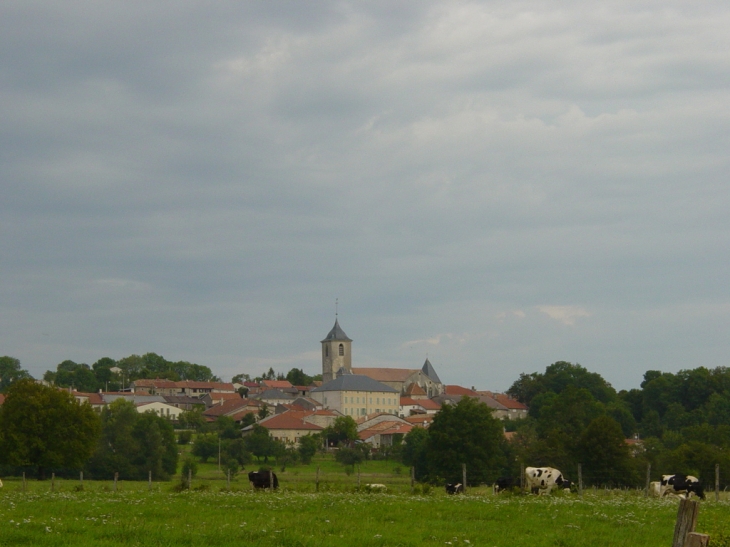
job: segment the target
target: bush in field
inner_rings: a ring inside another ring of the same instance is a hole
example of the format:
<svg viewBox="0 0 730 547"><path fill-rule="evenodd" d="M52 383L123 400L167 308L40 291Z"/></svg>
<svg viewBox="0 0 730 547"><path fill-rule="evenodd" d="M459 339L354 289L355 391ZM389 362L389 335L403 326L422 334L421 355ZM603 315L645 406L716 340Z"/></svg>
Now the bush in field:
<svg viewBox="0 0 730 547"><path fill-rule="evenodd" d="M188 430L183 430L185 431L180 431L178 435L178 444L182 445L186 445L189 444L192 438L192 432Z"/></svg>
<svg viewBox="0 0 730 547"><path fill-rule="evenodd" d="M176 472L178 456L176 441L173 427L169 421L153 413L138 413L133 403L118 399L102 411L102 434L95 451L87 467L92 476L99 478L108 478L118 471L120 480L145 480L148 476L148 472L152 471L153 478L157 480L168 480Z"/></svg>
<svg viewBox="0 0 730 547"><path fill-rule="evenodd" d="M187 481L188 476L193 477L197 476L198 465L194 458L187 456L183 462L181 470L181 478L183 481Z"/></svg>

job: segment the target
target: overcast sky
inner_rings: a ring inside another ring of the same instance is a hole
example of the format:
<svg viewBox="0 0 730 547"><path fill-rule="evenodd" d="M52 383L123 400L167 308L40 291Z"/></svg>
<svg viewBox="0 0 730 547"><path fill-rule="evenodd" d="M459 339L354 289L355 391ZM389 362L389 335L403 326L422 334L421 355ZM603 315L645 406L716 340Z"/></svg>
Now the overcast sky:
<svg viewBox="0 0 730 547"><path fill-rule="evenodd" d="M6 0L0 4L0 355L12 355L37 378L66 359L87 363L149 352L206 365L225 380L241 372L302 368L310 374L321 372L320 342L333 325L338 297L340 325L353 341L353 366L420 368L428 355L443 382L503 391L523 372L541 371L557 360L576 362L602 375L618 389L638 387L645 371L727 366L730 353L730 5L725 1L665 1L301 2Z"/></svg>

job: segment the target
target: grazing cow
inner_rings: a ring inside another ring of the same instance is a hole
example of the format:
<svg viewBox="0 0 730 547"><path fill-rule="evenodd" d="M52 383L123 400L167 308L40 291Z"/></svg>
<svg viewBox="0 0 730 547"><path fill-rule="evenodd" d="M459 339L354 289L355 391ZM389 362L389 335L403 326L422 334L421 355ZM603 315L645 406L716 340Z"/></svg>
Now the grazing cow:
<svg viewBox="0 0 730 547"><path fill-rule="evenodd" d="M520 481L518 478L508 477L502 477L496 480L494 487L495 493L499 493L504 491L509 490L520 485Z"/></svg>
<svg viewBox="0 0 730 547"><path fill-rule="evenodd" d="M664 497L668 494L685 495L688 497L694 493L702 499L705 499L704 491L699 479L693 476L688 476L681 474L675 474L673 475L662 475L662 479L660 485L660 497Z"/></svg>
<svg viewBox="0 0 730 547"><path fill-rule="evenodd" d="M540 495L549 493L554 489L561 488L565 488L565 485L570 486L570 481L564 478L561 472L556 469L548 467L539 468L527 467L525 471L526 486L532 493Z"/></svg>
<svg viewBox="0 0 730 547"><path fill-rule="evenodd" d="M251 471L248 475L251 485L256 489L262 489L271 488L271 479L273 479L273 488L278 489L279 485L276 473L264 471Z"/></svg>
<svg viewBox="0 0 730 547"><path fill-rule="evenodd" d="M365 487L367 491L374 492L387 492L387 487L383 484L378 483L374 484L366 484Z"/></svg>
<svg viewBox="0 0 730 547"><path fill-rule="evenodd" d="M464 492L464 488L463 484L459 483L448 483L445 485L446 493L452 495L462 493Z"/></svg>

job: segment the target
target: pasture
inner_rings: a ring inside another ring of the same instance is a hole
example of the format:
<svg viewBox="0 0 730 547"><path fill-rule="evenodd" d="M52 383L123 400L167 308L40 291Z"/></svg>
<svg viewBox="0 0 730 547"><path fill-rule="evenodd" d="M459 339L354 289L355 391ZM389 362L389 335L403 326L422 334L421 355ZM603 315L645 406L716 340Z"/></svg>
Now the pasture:
<svg viewBox="0 0 730 547"><path fill-rule="evenodd" d="M59 483L55 492L33 487L24 494L13 481L6 481L0 496L0 546L34 545L59 546L267 546L438 546L555 547L670 546L678 504L676 499L648 499L631 492L587 491L582 500L566 492L551 497L493 495L486 490L472 490L465 496L448 496L439 488L424 496L404 493L359 493L352 491L307 492L288 490L285 483L279 492L251 492L247 485L228 489L204 487L174 494L169 483L156 485L148 492L146 483L123 483L117 492L110 491L109 483L86 483L83 491L74 491L70 483ZM727 545L726 531L730 529L730 503L709 501L701 505L698 530L712 534L713 545Z"/></svg>

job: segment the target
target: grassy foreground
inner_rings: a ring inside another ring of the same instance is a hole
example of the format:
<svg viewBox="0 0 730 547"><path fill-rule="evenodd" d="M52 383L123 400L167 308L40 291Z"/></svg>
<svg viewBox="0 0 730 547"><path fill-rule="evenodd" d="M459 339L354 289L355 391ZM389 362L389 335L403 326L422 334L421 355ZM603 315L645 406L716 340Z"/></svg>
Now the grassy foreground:
<svg viewBox="0 0 730 547"><path fill-rule="evenodd" d="M117 492L88 489L81 491L33 491L26 493L8 488L0 493L0 545L89 546L296 546L409 546L480 545L501 547L582 546L671 546L678 501L647 499L633 493L587 492L582 500L569 493L550 497L518 496L494 496L483 492L450 497L439 491L423 496L404 494L366 494L350 492L309 493L283 490L275 494L245 490L222 491L213 489L172 493L169 489L149 492L144 488L126 488ZM701 505L698 530L712 534L713 545L727 545L726 531L730 531L730 503L709 501Z"/></svg>

